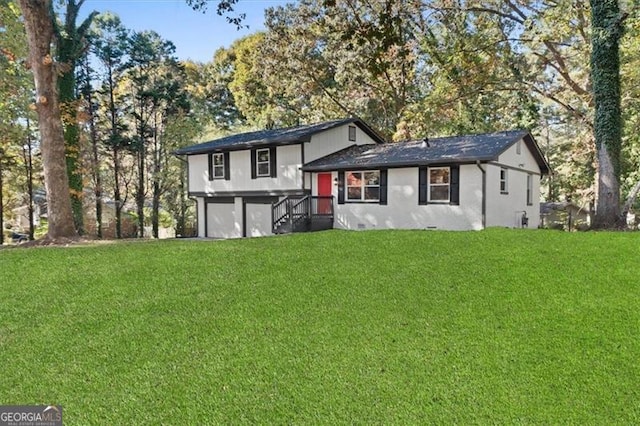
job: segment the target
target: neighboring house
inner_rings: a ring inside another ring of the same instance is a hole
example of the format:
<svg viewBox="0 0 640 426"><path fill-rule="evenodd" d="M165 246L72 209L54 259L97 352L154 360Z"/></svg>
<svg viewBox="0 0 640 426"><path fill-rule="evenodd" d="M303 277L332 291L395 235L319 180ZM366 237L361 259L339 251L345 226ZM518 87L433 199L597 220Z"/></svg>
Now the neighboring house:
<svg viewBox="0 0 640 426"><path fill-rule="evenodd" d="M571 202L566 201L564 202L548 202L540 203L540 210L541 220L540 227L556 229L560 229L575 230L573 229L584 230L589 229L591 222L591 211L587 208L583 207Z"/></svg>
<svg viewBox="0 0 640 426"><path fill-rule="evenodd" d="M198 236L224 238L267 235L275 233L328 228L355 229L439 229L462 230L481 229L491 226L518 227L539 227L539 178L550 169L532 136L525 130L387 144L360 119L346 119L298 127L247 133L223 138L178 150L175 154L188 156L190 196L197 198Z"/></svg>
<svg viewBox="0 0 640 426"><path fill-rule="evenodd" d="M40 226L41 218L47 218L47 211L46 194L44 190L35 189L33 195L33 217L32 219L35 227ZM30 227L28 199L23 201L28 205L23 205L12 210L12 220L9 222L13 228L23 231L27 231Z"/></svg>

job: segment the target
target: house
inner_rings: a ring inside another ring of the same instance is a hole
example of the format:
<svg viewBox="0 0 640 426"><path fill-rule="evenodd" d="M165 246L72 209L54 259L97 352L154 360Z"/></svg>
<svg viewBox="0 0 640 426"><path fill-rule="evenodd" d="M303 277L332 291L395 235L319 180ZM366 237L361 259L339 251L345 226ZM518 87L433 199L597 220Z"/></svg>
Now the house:
<svg viewBox="0 0 640 426"><path fill-rule="evenodd" d="M540 212L541 218L540 227L556 229L579 230L585 230L589 229L591 222L591 210L587 207L582 207L570 201L562 202L548 202L540 203Z"/></svg>
<svg viewBox="0 0 640 426"><path fill-rule="evenodd" d="M180 149L175 154L188 156L189 194L197 200L198 237L228 238L329 228L352 229L428 229L477 230L492 226L515 227L538 227L540 177L548 172L549 167L533 137L526 130L393 143L387 143L361 120L353 118L284 129L267 130L236 135Z"/></svg>
<svg viewBox="0 0 640 426"><path fill-rule="evenodd" d="M310 193L318 183L310 180L310 173L303 173L302 165L353 145L376 145L385 141L359 119L344 119L283 129L265 130L230 136L177 150L176 155L186 155L188 160L189 195L197 200L198 237L227 238L270 235L274 233L273 204L283 201L276 209L283 209L286 214L289 209L299 210L306 204L292 205ZM283 227L291 217L291 215L279 219ZM331 212L327 211L322 215L326 219L331 219ZM332 205L326 206L327 198L321 208L330 209ZM326 181L319 195L325 193ZM289 230L293 229L293 224L289 222Z"/></svg>
<svg viewBox="0 0 640 426"><path fill-rule="evenodd" d="M11 219L9 223L13 229L25 231L30 229L30 224L29 201L26 195L22 205L12 210L11 215ZM33 193L33 213L32 220L35 227L40 226L42 219L47 217L47 211L46 192L42 189L35 189Z"/></svg>

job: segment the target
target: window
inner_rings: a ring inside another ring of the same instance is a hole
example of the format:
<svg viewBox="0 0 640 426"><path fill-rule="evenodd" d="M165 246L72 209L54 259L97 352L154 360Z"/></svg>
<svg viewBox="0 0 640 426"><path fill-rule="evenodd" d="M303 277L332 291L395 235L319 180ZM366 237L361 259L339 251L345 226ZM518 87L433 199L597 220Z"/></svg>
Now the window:
<svg viewBox="0 0 640 426"><path fill-rule="evenodd" d="M527 177L526 198L527 205L533 205L533 176L530 174L528 174Z"/></svg>
<svg viewBox="0 0 640 426"><path fill-rule="evenodd" d="M208 155L208 166L209 180L220 179L230 180L229 169L229 153L227 152L225 153L212 153Z"/></svg>
<svg viewBox="0 0 640 426"><path fill-rule="evenodd" d="M519 156L521 153L521 145L522 141L520 140L518 140L516 144L516 152Z"/></svg>
<svg viewBox="0 0 640 426"><path fill-rule="evenodd" d="M276 178L277 176L277 161L276 157L277 151L277 147L274 146L269 148L255 148L250 150L251 164L251 179L267 177Z"/></svg>
<svg viewBox="0 0 640 426"><path fill-rule="evenodd" d="M348 201L374 201L376 202L380 200L380 171L363 171L361 172L345 172L347 202Z"/></svg>
<svg viewBox="0 0 640 426"><path fill-rule="evenodd" d="M350 125L348 128L348 140L351 141L356 141L356 127Z"/></svg>
<svg viewBox="0 0 640 426"><path fill-rule="evenodd" d="M256 176L260 177L271 176L270 153L270 149L259 149L256 153Z"/></svg>
<svg viewBox="0 0 640 426"><path fill-rule="evenodd" d="M500 192L503 194L508 194L508 170L505 168L501 168L500 171Z"/></svg>
<svg viewBox="0 0 640 426"><path fill-rule="evenodd" d="M424 166L418 168L418 205L437 204L442 204L459 205L460 201L459 180L460 182L460 167L456 165L447 166L429 167Z"/></svg>
<svg viewBox="0 0 640 426"><path fill-rule="evenodd" d="M221 152L217 154L212 154L212 175L213 179L223 179L225 175L224 172L225 168L224 163L224 156Z"/></svg>
<svg viewBox="0 0 640 426"><path fill-rule="evenodd" d="M428 183L428 202L450 202L450 167L436 167L428 169L429 182Z"/></svg>

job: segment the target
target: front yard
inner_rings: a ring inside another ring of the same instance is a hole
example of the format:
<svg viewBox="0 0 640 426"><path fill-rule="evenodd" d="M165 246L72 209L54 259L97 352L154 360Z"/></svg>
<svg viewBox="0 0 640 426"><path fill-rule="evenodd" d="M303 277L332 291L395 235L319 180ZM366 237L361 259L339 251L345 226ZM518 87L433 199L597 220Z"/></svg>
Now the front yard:
<svg viewBox="0 0 640 426"><path fill-rule="evenodd" d="M493 229L480 232L401 231L340 232L336 231L249 240L128 242L80 247L0 250L0 404L62 404L65 424L128 424L347 423L376 424L456 423L627 424L640 422L640 233L570 233Z"/></svg>

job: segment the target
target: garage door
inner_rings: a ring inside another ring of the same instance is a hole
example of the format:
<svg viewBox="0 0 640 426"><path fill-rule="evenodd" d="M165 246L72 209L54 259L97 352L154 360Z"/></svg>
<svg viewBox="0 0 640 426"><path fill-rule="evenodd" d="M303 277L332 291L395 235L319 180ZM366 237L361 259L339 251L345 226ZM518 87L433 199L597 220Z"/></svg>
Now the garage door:
<svg viewBox="0 0 640 426"><path fill-rule="evenodd" d="M207 237L214 238L238 238L242 236L240 224L236 220L235 204L226 202L227 203L207 203Z"/></svg>
<svg viewBox="0 0 640 426"><path fill-rule="evenodd" d="M271 203L256 203L246 202L246 221L245 228L247 237L272 235L272 207Z"/></svg>

